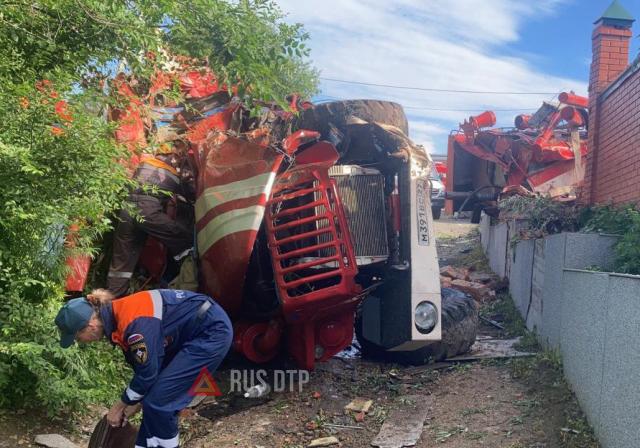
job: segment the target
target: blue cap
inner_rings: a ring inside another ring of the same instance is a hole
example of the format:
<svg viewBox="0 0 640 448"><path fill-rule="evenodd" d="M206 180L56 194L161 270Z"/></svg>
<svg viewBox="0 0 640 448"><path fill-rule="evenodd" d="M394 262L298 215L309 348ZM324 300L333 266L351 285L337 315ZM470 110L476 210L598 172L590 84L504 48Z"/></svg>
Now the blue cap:
<svg viewBox="0 0 640 448"><path fill-rule="evenodd" d="M60 342L61 347L68 348L74 343L76 334L87 325L93 314L94 310L92 305L83 297L70 300L64 304L58 313L55 319L55 323L59 328L61 337Z"/></svg>

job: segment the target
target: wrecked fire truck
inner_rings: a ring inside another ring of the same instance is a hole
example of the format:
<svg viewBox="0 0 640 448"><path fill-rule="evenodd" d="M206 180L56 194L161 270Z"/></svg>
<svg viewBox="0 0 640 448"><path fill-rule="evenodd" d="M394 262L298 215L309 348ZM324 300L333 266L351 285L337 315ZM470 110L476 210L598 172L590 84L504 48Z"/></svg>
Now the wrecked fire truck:
<svg viewBox="0 0 640 448"><path fill-rule="evenodd" d="M139 92L121 77L118 90L128 103L111 116L118 124L115 137L134 151L154 151L150 142L182 142L195 178L195 203L175 205L178 215L187 216L192 205L197 271L197 289L213 297L228 312L234 323L233 348L253 362L264 364L286 350L299 366L312 370L316 362L328 360L353 342L354 329L365 354L390 356L417 363L465 352L474 343L478 317L473 299L461 293L441 287L430 204L430 161L424 150L407 138L408 122L400 105L381 101L350 101L313 105L292 95L289 111L264 103L260 114L251 114L209 70L186 68L180 71L157 73L147 91ZM146 285L167 285L170 259L159 243L149 237L136 269ZM178 82L185 104L174 104L161 93Z"/></svg>
<svg viewBox="0 0 640 448"><path fill-rule="evenodd" d="M500 196L512 194L543 194L562 201L573 201L584 178L584 160L587 150L588 99L565 91L559 95L557 102L546 102L532 115L518 115L515 119L514 128L493 128L496 123L495 113L488 111L472 117L460 124L460 128L449 136L447 162L448 168L446 188L446 211L450 214L463 211L472 211L472 222L479 222L481 210L485 210L489 215L497 212L496 201Z"/></svg>

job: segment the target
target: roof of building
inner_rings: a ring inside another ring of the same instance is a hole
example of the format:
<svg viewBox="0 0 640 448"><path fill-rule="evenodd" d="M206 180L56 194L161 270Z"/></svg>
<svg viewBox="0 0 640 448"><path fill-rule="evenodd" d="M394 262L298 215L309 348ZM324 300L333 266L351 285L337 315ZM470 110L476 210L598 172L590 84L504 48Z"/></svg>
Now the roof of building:
<svg viewBox="0 0 640 448"><path fill-rule="evenodd" d="M631 22L635 21L632 15L622 6L618 0L614 0L601 16L595 23L607 20L612 21Z"/></svg>

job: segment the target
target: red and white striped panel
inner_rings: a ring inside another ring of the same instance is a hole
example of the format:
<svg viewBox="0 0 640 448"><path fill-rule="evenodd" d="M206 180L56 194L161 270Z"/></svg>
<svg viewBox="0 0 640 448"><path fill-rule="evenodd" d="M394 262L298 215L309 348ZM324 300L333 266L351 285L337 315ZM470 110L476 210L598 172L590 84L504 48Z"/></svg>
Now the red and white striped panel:
<svg viewBox="0 0 640 448"><path fill-rule="evenodd" d="M266 202L271 192L278 168L284 157L274 150L249 141L233 137L221 139L213 135L204 143L199 145L196 152L198 161L197 198L195 207L197 243L201 266L201 288L221 304L229 314L235 314L240 308L245 277L257 232L263 220Z"/></svg>

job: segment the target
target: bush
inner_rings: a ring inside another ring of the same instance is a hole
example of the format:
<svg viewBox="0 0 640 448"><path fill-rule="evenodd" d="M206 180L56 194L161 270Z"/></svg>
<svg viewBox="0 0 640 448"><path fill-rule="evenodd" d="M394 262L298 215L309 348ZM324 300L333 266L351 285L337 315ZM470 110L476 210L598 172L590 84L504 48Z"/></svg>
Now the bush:
<svg viewBox="0 0 640 448"><path fill-rule="evenodd" d="M635 204L626 204L621 206L604 205L587 208L583 211L581 219L583 231L616 234L621 236L614 247L616 255L615 268L617 272L640 275L640 212Z"/></svg>
<svg viewBox="0 0 640 448"><path fill-rule="evenodd" d="M70 251L63 246L67 230L72 223L79 224L77 251L92 253L92 243L98 235L112 227L107 215L119 208L126 194L127 173L116 161L125 155L125 150L112 142L110 129L102 119L82 106L89 102L85 94L67 95L67 112L73 119L62 124L55 112L57 90L52 86L42 91L24 89L18 102L14 91L4 88L0 93L0 231L0 405L16 407L39 405L52 412L77 410L88 401L114 399L127 369L111 352L95 348L63 350L58 346L58 335L52 321L63 300L62 283L66 272L64 260ZM63 132L56 134L53 130L53 123Z"/></svg>
<svg viewBox="0 0 640 448"><path fill-rule="evenodd" d="M112 130L102 117L111 101L108 79L117 63L126 63L126 71L143 83L148 81L154 66L139 56L154 53L159 64L165 52L206 58L222 82L239 87L244 99L284 103L284 93L312 94L316 90L317 75L305 59L309 51L303 44L308 37L301 26L283 23L283 15L272 0L225 1L217 0L124 2L119 0L36 0L28 2L10 2L2 7L0 26L0 405L13 407L40 406L52 413L79 409L89 402L114 399L120 392L128 373L118 351L102 345L61 350L53 319L63 300L64 259L72 250L63 244L71 223L79 226L74 252L95 255L94 242L114 225L109 218L124 202L129 177L119 162L129 154L112 140Z"/></svg>
<svg viewBox="0 0 640 448"><path fill-rule="evenodd" d="M502 200L498 204L501 218L522 219L527 221L526 228L520 236L526 238L538 238L550 234L558 233L564 231L575 231L577 226L578 218L577 208L572 204L565 203L555 200L548 196L519 196L515 195Z"/></svg>

